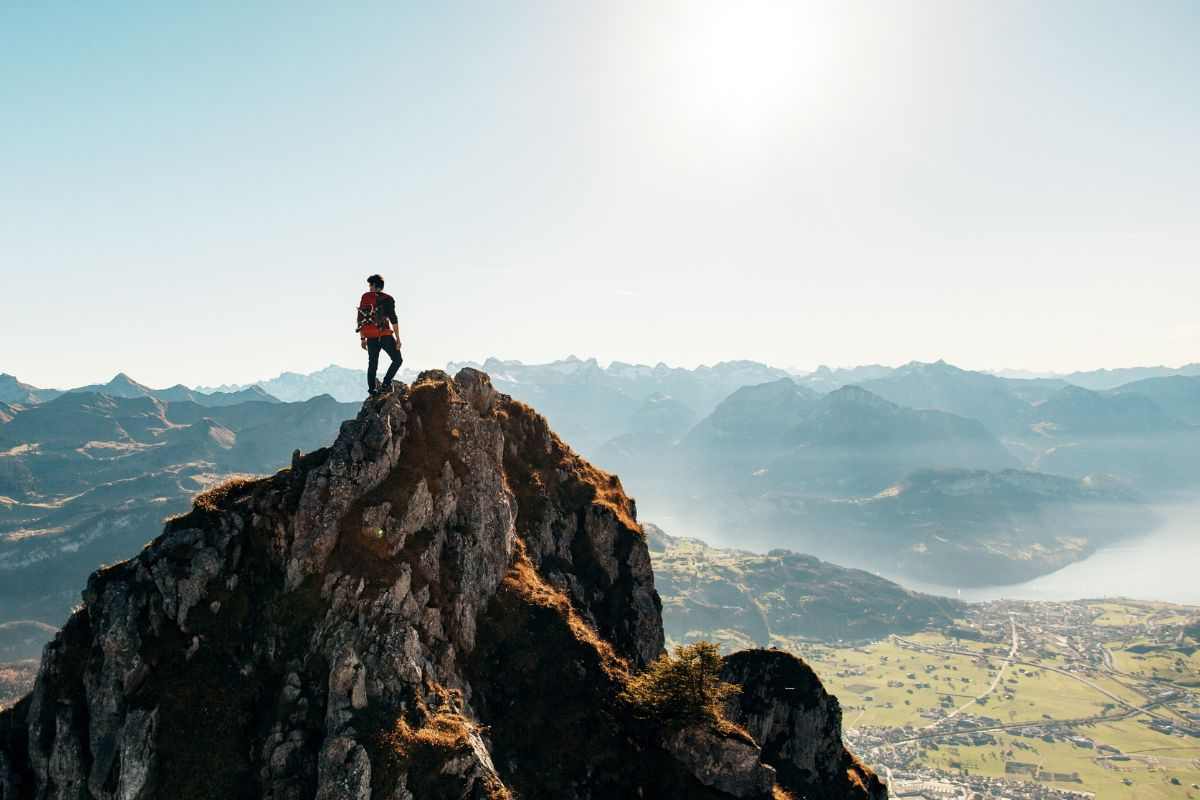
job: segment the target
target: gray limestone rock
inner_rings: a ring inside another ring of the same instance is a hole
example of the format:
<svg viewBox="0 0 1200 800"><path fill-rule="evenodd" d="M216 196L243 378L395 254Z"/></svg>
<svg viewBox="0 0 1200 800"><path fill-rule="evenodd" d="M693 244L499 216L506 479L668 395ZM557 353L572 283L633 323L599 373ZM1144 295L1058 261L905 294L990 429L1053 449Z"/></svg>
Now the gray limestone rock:
<svg viewBox="0 0 1200 800"><path fill-rule="evenodd" d="M665 738L664 745L703 785L712 787L736 798L760 798L768 795L775 784L775 770L761 761L759 748L756 744L737 735L720 733L709 726L690 725L673 732Z"/></svg>

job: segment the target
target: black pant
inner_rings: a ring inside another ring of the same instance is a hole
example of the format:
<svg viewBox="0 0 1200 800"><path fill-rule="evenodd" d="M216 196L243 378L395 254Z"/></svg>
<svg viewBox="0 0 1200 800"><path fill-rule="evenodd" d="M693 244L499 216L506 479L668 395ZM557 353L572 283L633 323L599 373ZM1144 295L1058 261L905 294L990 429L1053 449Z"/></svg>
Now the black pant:
<svg viewBox="0 0 1200 800"><path fill-rule="evenodd" d="M376 377L377 373L380 350L384 350L391 359L391 363L384 375L383 382L385 386L390 386L395 375L402 363L402 357L396 345L396 340L391 336L367 338L367 346L369 359L368 374L368 387L371 392L376 389L377 381Z"/></svg>

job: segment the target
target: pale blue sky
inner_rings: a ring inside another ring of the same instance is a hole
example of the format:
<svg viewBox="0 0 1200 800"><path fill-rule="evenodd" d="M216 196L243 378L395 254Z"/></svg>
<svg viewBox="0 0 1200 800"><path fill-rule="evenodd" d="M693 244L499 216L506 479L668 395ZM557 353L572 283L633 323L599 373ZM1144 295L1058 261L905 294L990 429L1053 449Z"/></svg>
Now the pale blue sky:
<svg viewBox="0 0 1200 800"><path fill-rule="evenodd" d="M0 3L0 368L37 385L78 385L124 370L150 384L216 384L363 360L351 327L352 309L368 273L382 271L399 303L408 364L423 367L493 355L537 362L567 355L691 365L744 356L784 366L945 359L973 368L1067 369L1200 360L1200 4L1193 2L669 2L556 2L538 3Z"/></svg>

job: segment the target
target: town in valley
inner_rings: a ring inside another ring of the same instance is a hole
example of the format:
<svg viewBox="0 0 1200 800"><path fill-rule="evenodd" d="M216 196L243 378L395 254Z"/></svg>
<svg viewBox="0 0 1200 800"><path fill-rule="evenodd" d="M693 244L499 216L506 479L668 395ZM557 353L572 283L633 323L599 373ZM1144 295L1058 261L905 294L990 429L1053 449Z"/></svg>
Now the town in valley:
<svg viewBox="0 0 1200 800"><path fill-rule="evenodd" d="M939 798L1019 798L1023 800L1200 797L1200 608L1121 600L1069 602L999 601L968 605L964 614L940 627L905 636L894 635L868 644L836 644L782 640L775 643L805 656L842 704L845 736L853 751L888 779L892 796Z"/></svg>

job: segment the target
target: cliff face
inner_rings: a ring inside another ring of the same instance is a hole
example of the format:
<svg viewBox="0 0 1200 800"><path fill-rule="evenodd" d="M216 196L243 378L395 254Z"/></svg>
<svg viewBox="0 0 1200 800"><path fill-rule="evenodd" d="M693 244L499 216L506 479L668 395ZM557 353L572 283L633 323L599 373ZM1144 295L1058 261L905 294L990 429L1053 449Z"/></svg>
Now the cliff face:
<svg viewBox="0 0 1200 800"><path fill-rule="evenodd" d="M878 797L879 783L848 780L858 768L841 746L836 713L788 729L820 740L800 747L825 765L796 778L780 720L798 719L800 705L831 702L820 689L762 694L756 674L736 672L750 696L768 704L729 709L755 735L699 724L680 730L635 717L618 696L629 675L662 653L662 621L645 540L618 481L575 456L531 409L493 391L486 375L466 368L454 379L435 371L386 399L369 401L331 447L293 459L293 467L263 480L230 484L202 496L137 557L92 575L81 606L46 650L33 694L0 716L0 800L59 798L383 798L675 798L778 797L819 786L828 797ZM763 664L792 664L790 655L759 653Z"/></svg>

